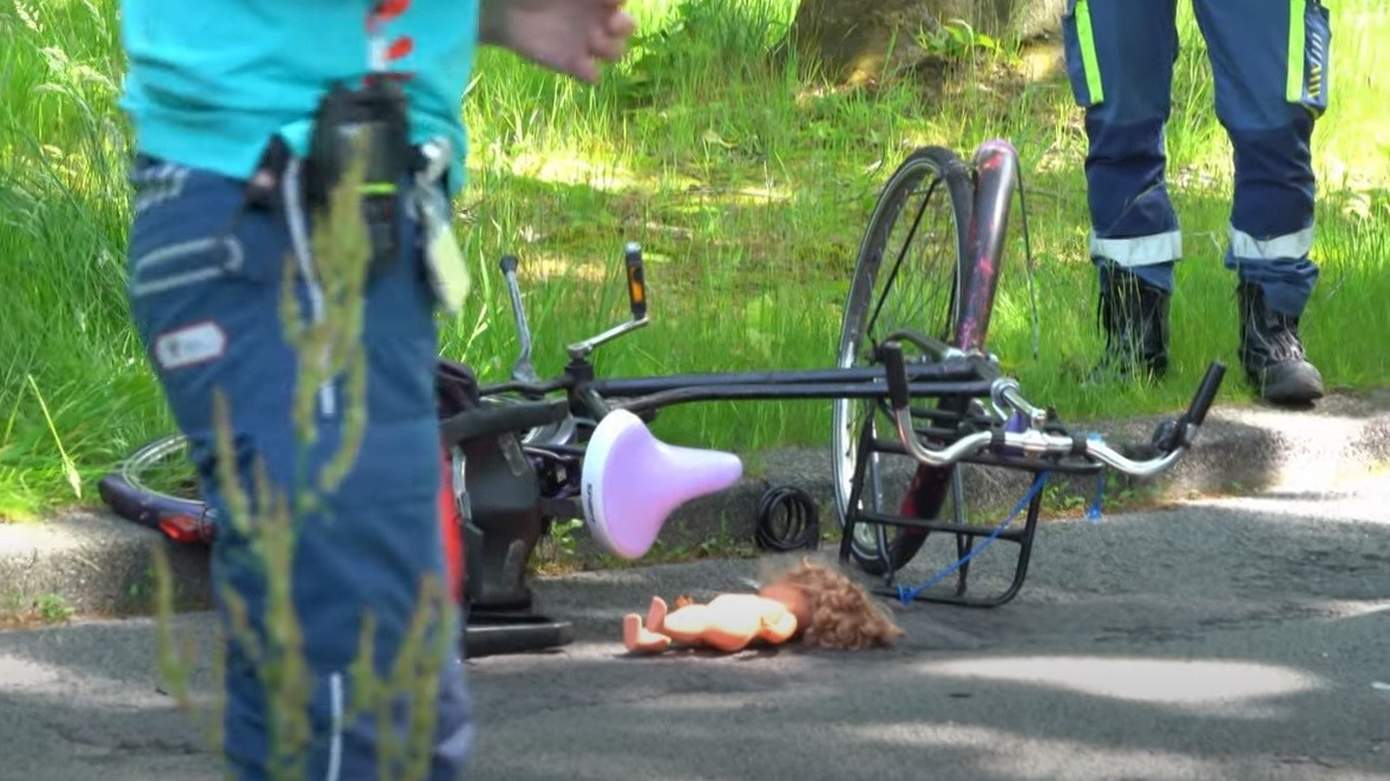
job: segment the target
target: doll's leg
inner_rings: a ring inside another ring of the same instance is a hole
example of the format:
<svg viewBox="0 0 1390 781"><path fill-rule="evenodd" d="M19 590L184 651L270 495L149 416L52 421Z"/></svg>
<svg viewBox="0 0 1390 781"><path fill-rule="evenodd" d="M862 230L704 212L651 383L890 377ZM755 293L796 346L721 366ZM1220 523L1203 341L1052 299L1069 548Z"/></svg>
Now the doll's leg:
<svg viewBox="0 0 1390 781"><path fill-rule="evenodd" d="M628 650L635 653L660 653L668 650L672 642L672 637L665 633L664 625L668 614L668 604L659 596L653 596L645 621L635 613L626 615L623 624L624 643Z"/></svg>
<svg viewBox="0 0 1390 781"><path fill-rule="evenodd" d="M624 643L628 650L635 653L660 653L669 649L673 639L664 632L664 623L669 609L663 599L655 595L651 601L645 621L636 613L625 615L623 626Z"/></svg>
<svg viewBox="0 0 1390 781"><path fill-rule="evenodd" d="M667 650L671 644L671 637L651 631L642 625L642 617L635 613L630 613L623 617L623 634L625 646L629 652L636 653L658 654Z"/></svg>
<svg viewBox="0 0 1390 781"><path fill-rule="evenodd" d="M651 601L645 623L645 628L653 632L659 633L663 631L664 622L668 613L668 607L665 601L659 596L654 596Z"/></svg>

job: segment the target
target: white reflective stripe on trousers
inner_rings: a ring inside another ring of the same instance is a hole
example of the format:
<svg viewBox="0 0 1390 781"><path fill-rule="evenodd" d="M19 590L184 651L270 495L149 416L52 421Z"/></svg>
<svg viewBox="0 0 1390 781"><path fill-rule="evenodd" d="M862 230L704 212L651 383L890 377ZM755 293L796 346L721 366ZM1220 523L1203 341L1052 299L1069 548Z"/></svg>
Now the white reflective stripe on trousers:
<svg viewBox="0 0 1390 781"><path fill-rule="evenodd" d="M1122 267L1134 267L1176 261L1182 257L1182 235L1180 229L1169 232L1140 237L1113 239L1098 238L1093 230L1090 236L1090 256L1107 259Z"/></svg>
<svg viewBox="0 0 1390 781"><path fill-rule="evenodd" d="M314 270L309 237L305 218L301 184L302 161L297 158L290 160L282 184L288 225L295 256L306 288L312 322L317 325L323 322L325 315L325 304L323 292ZM334 417L336 413L336 402L333 381L330 377L321 387L319 392L321 412L325 417ZM323 356L326 367L328 355Z"/></svg>
<svg viewBox="0 0 1390 781"><path fill-rule="evenodd" d="M1232 226L1230 228L1230 245L1232 253L1236 258L1251 260L1299 259L1308 255L1313 246L1315 234L1315 225L1311 225L1297 232L1261 240Z"/></svg>
<svg viewBox="0 0 1390 781"><path fill-rule="evenodd" d="M333 673L330 678L330 685L332 732L331 736L329 762L325 777L325 781L340 781L341 767L344 703L343 698L342 673Z"/></svg>

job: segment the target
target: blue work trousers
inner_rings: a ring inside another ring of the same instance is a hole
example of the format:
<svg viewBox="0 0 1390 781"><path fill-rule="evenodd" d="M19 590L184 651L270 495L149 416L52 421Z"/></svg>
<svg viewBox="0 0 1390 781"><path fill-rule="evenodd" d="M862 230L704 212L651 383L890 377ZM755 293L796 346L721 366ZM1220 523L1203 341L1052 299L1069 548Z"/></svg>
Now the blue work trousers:
<svg viewBox="0 0 1390 781"><path fill-rule="evenodd" d="M1215 110L1234 147L1235 181L1225 262L1244 281L1260 285L1271 308L1295 317L1302 313L1319 274L1309 255L1313 244L1315 179L1311 163L1310 141L1314 123L1328 106L1329 12L1316 0L1193 0L1197 21L1207 44L1214 76ZM1164 129L1170 113L1173 68L1178 53L1177 0L1069 0L1063 26L1067 70L1075 100L1086 109L1085 125L1089 143L1086 170L1092 228L1089 253L1100 269L1123 267L1162 289L1173 289L1173 265L1182 255L1182 237L1167 186Z"/></svg>
<svg viewBox="0 0 1390 781"><path fill-rule="evenodd" d="M294 414L300 361L288 337L294 325L316 322L337 304L322 284L332 265L315 256L299 183L300 162L291 160L267 202L248 199L247 181L143 158L133 172L136 214L129 245L128 292L132 315L179 427L186 434L205 495L219 517L212 557L216 601L228 632L223 749L233 778L260 781L271 773L271 731L307 723L307 748L299 752L309 779L377 779L382 724L401 728L410 709L433 710L436 720L429 762L431 781L460 779L473 735L459 651L459 609L450 599L424 614L425 649L408 669L413 681L428 680L430 666L439 669L438 684L395 697L387 722L378 721L353 673L368 615L375 626L373 667L380 678L390 677L430 580L444 588L445 570L437 496L441 480L434 374L437 358L435 299L424 271L419 227L402 207L397 225L399 256L366 287L360 344L365 360L365 388L341 375L315 389L306 412L315 436L304 448ZM279 713L263 677L268 598L265 556L256 550L270 508L256 500L286 498L294 530L290 585L307 674L279 685L304 687L304 714ZM219 394L226 400L238 476L256 511L236 523L218 469L213 399ZM333 458L356 430L362 434L359 454L336 487L328 477Z"/></svg>

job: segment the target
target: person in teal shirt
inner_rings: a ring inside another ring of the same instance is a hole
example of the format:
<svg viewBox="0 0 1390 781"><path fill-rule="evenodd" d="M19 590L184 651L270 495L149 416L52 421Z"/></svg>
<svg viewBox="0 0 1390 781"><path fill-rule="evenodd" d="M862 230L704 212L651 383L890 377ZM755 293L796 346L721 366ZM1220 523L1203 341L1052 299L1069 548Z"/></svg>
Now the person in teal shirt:
<svg viewBox="0 0 1390 781"><path fill-rule="evenodd" d="M212 556L215 596L227 633L223 753L231 776L242 781L276 778L377 779L384 728L400 743L410 714L430 713L429 780L460 778L471 750L473 727L456 643L445 641L444 659L426 653L419 664L439 669L437 684L401 695L396 723L379 723L355 674L365 626L374 627L372 664L380 678L393 673L428 582L447 583L437 503L440 477L434 374L438 348L434 315L442 302L424 250L428 233L411 198L445 199L463 186L467 143L460 107L479 43L505 47L550 68L593 83L602 61L619 58L634 27L618 0L124 0L121 27L129 64L122 104L135 128L134 211L126 271L131 314L201 479L216 525ZM320 101L335 84L354 88L374 78L398 84L405 98L409 140L417 150L433 150L433 164L410 171L389 209L387 262L370 276L364 295L361 344L366 364L365 392L341 376L314 390L315 443L302 460L293 416L299 359L286 336L282 313L313 323L325 314L324 258L316 258L309 238L316 214L307 202L306 167ZM238 475L264 475L275 494L291 498L309 486L318 502L295 510L291 589L306 669L300 679L277 684L303 687L306 713L279 713L260 650L267 635L267 585L254 527L237 523L220 483L214 402L224 398ZM367 413L358 458L335 488L324 489L323 475L353 427L348 411L356 405ZM446 598L424 616L427 637L456 637L459 615ZM293 285L289 307L282 300L286 279Z"/></svg>

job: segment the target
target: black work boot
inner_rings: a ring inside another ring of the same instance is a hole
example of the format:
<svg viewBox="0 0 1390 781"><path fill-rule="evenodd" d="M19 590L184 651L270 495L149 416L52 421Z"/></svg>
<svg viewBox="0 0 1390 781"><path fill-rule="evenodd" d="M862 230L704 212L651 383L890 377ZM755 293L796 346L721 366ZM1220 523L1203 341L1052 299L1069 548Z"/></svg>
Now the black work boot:
<svg viewBox="0 0 1390 781"><path fill-rule="evenodd" d="M1249 380L1263 398L1273 403L1305 404L1324 396L1323 380L1318 369L1308 361L1298 334L1299 318L1279 313L1268 307L1261 286L1243 281L1238 287L1241 326L1239 354Z"/></svg>
<svg viewBox="0 0 1390 781"><path fill-rule="evenodd" d="M1168 362L1168 318L1170 295L1167 291L1143 281L1135 274L1122 268L1112 266L1101 274L1098 315L1106 337L1105 353L1097 373L1116 372L1126 376L1137 373L1156 379L1165 375Z"/></svg>

